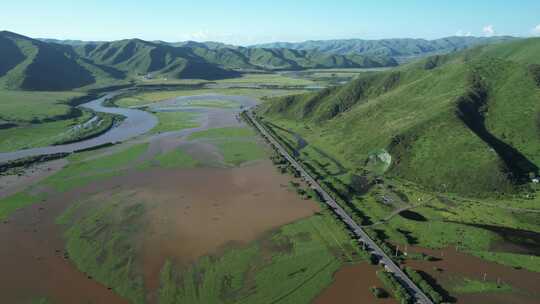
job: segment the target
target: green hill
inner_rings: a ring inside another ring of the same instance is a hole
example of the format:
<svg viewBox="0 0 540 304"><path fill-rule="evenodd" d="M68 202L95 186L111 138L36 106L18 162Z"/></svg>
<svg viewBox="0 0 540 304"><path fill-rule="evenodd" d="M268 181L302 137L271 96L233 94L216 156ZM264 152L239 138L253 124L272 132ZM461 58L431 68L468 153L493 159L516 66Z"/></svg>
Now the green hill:
<svg viewBox="0 0 540 304"><path fill-rule="evenodd" d="M128 75L133 76L152 74L157 74L167 76L173 78L198 78L211 80L239 76L239 73L221 67L197 55L191 48L177 47L134 39L111 42L107 42L96 44L86 44L75 47L75 49L80 56L98 64L114 68Z"/></svg>
<svg viewBox="0 0 540 304"><path fill-rule="evenodd" d="M67 90L84 87L91 85L109 85L127 82L140 75L157 74L173 78L219 79L240 76L239 73L210 62L194 53L192 49L151 43L137 39L98 43L62 43L48 42L33 39L10 32L0 32L0 86L5 89L40 90L56 91Z"/></svg>
<svg viewBox="0 0 540 304"><path fill-rule="evenodd" d="M353 170L365 169L368 156L373 150L386 149L392 155L392 165L385 174L415 182L438 191L455 192L470 195L486 195L490 193L505 193L517 191L520 186L530 181L530 177L537 174L540 161L540 91L538 86L540 77L540 38L479 47L455 54L435 56L388 71L367 74L342 87L330 88L317 93L281 98L267 104L260 112L268 119L288 126Z"/></svg>
<svg viewBox="0 0 540 304"><path fill-rule="evenodd" d="M11 89L18 88L28 90L65 90L79 87L93 83L95 81L94 77L90 71L79 64L77 56L69 47L63 45L46 43L9 32L0 32L0 43L1 47L0 66L0 84L5 87Z"/></svg>

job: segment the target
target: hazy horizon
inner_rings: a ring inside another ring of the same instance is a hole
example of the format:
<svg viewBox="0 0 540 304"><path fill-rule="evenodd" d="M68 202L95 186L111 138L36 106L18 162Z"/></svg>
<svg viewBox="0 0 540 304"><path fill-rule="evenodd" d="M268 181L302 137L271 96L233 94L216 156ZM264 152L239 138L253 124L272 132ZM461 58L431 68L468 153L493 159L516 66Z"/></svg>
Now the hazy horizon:
<svg viewBox="0 0 540 304"><path fill-rule="evenodd" d="M471 3L464 1L454 1L450 3L432 3L428 1L409 3L343 1L339 3L316 3L305 1L290 2L279 0L269 3L254 3L246 1L232 1L226 2L214 0L207 1L204 6L197 6L189 3L166 0L134 5L123 0L112 3L101 0L90 3L73 3L66 0L43 2L33 1L5 3L2 12L3 27L7 30L31 37L65 40L107 41L137 38L145 40L158 40L171 42L188 41L213 41L238 45L248 45L273 42L298 42L310 40L355 39L371 40L399 38L417 38L430 40L452 36L507 36L526 37L540 35L540 19L537 13L540 9L540 1L522 1L509 9L506 1L478 1Z"/></svg>
<svg viewBox="0 0 540 304"><path fill-rule="evenodd" d="M273 43L298 43L314 41L353 40L358 40L373 41L382 40L405 39L420 39L429 41L453 37L485 38L484 36L464 36L452 35L429 39L421 37L398 37L374 39L354 38L339 38L319 39L315 39L292 41L268 41L251 44L243 44L245 45L223 42L224 41L208 40L186 40L170 41L155 39L143 39L139 37L129 37L112 40L86 40L74 38L64 38L66 39L50 37L35 37L18 32L9 30L0 29L0 31L6 31L29 37L34 39L43 40L73 41L90 42L106 42L128 40L136 39L153 42L177 43L189 42L204 43L220 43L238 46L242 46L261 45ZM503 37L528 38L524 36L500 35L488 36L491 37Z"/></svg>

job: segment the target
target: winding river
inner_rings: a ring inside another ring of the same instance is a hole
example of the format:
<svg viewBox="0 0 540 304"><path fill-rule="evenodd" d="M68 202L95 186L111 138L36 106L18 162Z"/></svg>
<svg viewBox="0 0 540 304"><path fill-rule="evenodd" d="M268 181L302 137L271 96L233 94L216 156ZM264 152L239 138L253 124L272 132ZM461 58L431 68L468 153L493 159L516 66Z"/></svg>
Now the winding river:
<svg viewBox="0 0 540 304"><path fill-rule="evenodd" d="M79 150L91 148L105 144L122 142L132 138L146 133L156 126L158 120L155 115L145 111L134 108L106 107L103 103L121 93L119 90L118 92L110 93L102 97L81 105L80 106L94 111L114 114L126 117L119 125L96 137L68 144L25 149L11 152L0 153L0 163L6 162L26 157L37 156L60 153L71 153ZM178 97L146 105L150 109L157 112L162 111L192 111L200 114L204 114L200 119L201 126L197 128L187 129L176 133L186 134L210 128L226 126L234 123L235 115L224 115L224 111L240 112L241 109L215 109L203 107L191 107L189 103L192 101L213 99L214 100L233 101L245 108L256 105L257 101L253 98L245 96L233 96L217 94L202 94L204 95L186 96ZM167 136L170 131L165 134L157 134L155 137Z"/></svg>
<svg viewBox="0 0 540 304"><path fill-rule="evenodd" d="M96 137L81 141L68 144L42 147L19 150L12 152L0 153L0 163L6 162L26 157L37 156L60 153L71 153L83 149L87 149L109 143L114 143L121 142L134 137L145 133L154 128L158 122L157 118L150 113L141 110L133 109L110 107L103 106L103 103L108 100L119 94L121 92L114 92L80 106L98 112L110 113L124 116L125 118L119 125Z"/></svg>

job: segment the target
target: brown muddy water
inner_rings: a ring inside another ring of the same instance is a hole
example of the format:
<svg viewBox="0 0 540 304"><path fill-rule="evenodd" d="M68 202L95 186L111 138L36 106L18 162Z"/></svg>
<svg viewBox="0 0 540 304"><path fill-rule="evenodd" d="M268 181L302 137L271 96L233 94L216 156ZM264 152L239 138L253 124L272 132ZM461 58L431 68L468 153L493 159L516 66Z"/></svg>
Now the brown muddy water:
<svg viewBox="0 0 540 304"><path fill-rule="evenodd" d="M154 170L130 176L129 189L137 191L133 198L150 206L147 216L147 226L143 241L144 254L143 261L147 287L152 291L158 287L159 272L166 259L173 259L177 265L187 265L202 256L215 253L228 243L245 244L258 238L267 232L285 224L310 216L319 210L319 206L313 202L302 200L298 195L287 188L289 178L278 173L268 160L250 166L230 169L216 168L199 168L187 170Z"/></svg>
<svg viewBox="0 0 540 304"><path fill-rule="evenodd" d="M16 212L6 221L0 224L0 286L1 290L0 299L3 303L28 303L36 297L46 296L56 303L109 303L118 304L127 302L116 295L106 287L90 279L83 273L78 271L64 256L64 241L62 237L62 227L55 224L55 218L70 204L78 199L98 192L106 187L108 183L96 183L69 193L54 195L38 204L23 209Z"/></svg>
<svg viewBox="0 0 540 304"><path fill-rule="evenodd" d="M483 280L485 273L487 281L496 282L499 280L503 283L510 285L516 289L516 292L497 292L470 294L461 295L450 292L449 298L453 302L471 304L518 304L540 303L540 273L528 271L523 269L517 269L481 259L472 255L457 251L453 247L440 250L436 250L414 247L409 249L409 252L422 252L440 259L437 261L407 261L406 265L426 273L433 278L447 291L454 280L464 277L476 280Z"/></svg>
<svg viewBox="0 0 540 304"><path fill-rule="evenodd" d="M311 215L319 210L319 206L312 202L303 200L287 188L289 178L278 173L269 161L263 161L249 166L236 168L152 169L141 171L132 171L125 175L109 178L63 194L52 195L40 204L17 211L7 222L0 224L0 282L2 303L26 303L34 296L47 296L55 303L127 303L107 288L78 271L64 256L64 244L62 227L55 224L55 220L72 202L89 199L109 193L129 193L125 199L140 201L147 206L146 222L141 234L142 252L138 254L144 273L146 289L152 293L158 288L158 274L166 259L171 259L180 264L194 262L198 257L219 252L223 247L232 242L241 245L251 241L280 226Z"/></svg>
<svg viewBox="0 0 540 304"><path fill-rule="evenodd" d="M334 274L334 282L328 287L315 299L314 304L344 304L357 303L390 304L399 303L391 297L381 299L377 299L368 288L374 286L382 288L382 285L375 272L382 269L379 266L371 265L365 262L354 265L348 265L343 267Z"/></svg>

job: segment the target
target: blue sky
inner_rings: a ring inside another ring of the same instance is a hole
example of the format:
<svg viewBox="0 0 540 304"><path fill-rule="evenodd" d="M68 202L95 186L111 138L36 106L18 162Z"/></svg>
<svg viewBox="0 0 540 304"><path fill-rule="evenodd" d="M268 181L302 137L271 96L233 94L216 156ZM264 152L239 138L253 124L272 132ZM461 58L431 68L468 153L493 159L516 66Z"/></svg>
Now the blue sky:
<svg viewBox="0 0 540 304"><path fill-rule="evenodd" d="M143 1L111 0L76 1L70 0L20 0L3 2L0 14L0 29L12 31L33 37L92 40L112 40L128 38L174 41L191 40L204 41L211 40L244 45L272 41L300 41L314 39L331 39L354 38L370 39L410 37L431 39L455 35L506 35L525 36L540 35L540 0L505 1L501 0L447 1L419 1L405 0L383 1L349 0L271 0L263 1L215 0L183 1L163 0Z"/></svg>

